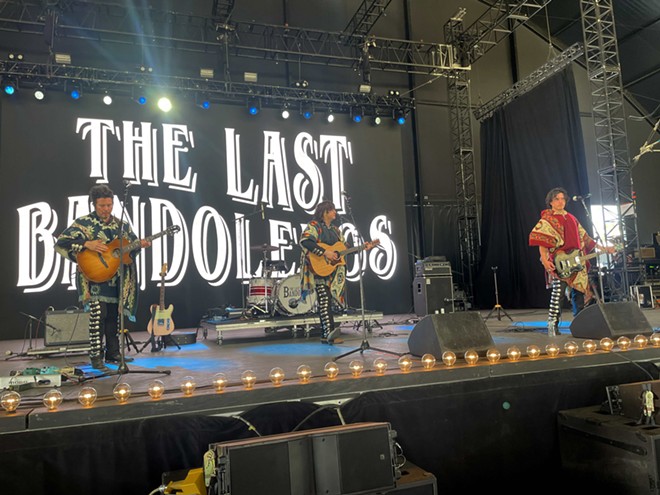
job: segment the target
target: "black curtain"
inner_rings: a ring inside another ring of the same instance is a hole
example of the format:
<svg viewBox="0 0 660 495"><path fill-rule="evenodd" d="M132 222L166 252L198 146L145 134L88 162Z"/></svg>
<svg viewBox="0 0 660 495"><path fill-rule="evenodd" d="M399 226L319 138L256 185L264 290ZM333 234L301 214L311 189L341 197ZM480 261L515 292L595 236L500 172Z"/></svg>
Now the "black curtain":
<svg viewBox="0 0 660 495"><path fill-rule="evenodd" d="M553 187L564 187L570 196L584 194L589 190L578 103L572 69L569 67L497 111L481 124L482 180L482 204L481 261L477 271L475 297L476 306L485 309L495 304L495 287L492 267L497 267L499 302L505 308L540 308L549 306L549 292L545 287L543 268L539 261L538 248L528 246L528 236L545 208L545 195ZM587 216L581 204L569 202L567 209L577 217L588 231Z"/></svg>

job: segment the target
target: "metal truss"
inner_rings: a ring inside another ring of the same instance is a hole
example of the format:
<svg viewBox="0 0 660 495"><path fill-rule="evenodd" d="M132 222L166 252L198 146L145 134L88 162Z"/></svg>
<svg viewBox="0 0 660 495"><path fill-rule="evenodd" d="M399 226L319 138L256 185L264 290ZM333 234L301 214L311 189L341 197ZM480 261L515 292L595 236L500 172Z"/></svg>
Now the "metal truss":
<svg viewBox="0 0 660 495"><path fill-rule="evenodd" d="M507 105L517 98L529 92L540 84L560 71L570 64L584 53L583 47L581 43L575 43L564 51L558 56L541 66L524 79L517 82L513 86L486 103L474 110L474 115L477 120L481 121L492 116L495 111Z"/></svg>
<svg viewBox="0 0 660 495"><path fill-rule="evenodd" d="M52 64L45 64L11 61L1 61L0 66L0 76L16 80L20 87L64 90L69 84L80 84L83 91L98 92L109 91L122 94L133 95L138 88L154 86L172 90L180 95L194 97L202 96L212 102L237 103L245 104L249 98L257 98L261 105L282 108L285 104L291 107L302 103L311 104L318 110L329 111L335 113L349 113L358 109L365 115L392 115L394 110L402 110L405 114L414 108L414 99L397 96L380 96L369 93L357 93L321 91L307 89L209 80L208 79L158 75L140 72L131 72Z"/></svg>
<svg viewBox="0 0 660 495"><path fill-rule="evenodd" d="M214 0L212 8L212 16L213 22L217 23L226 24L231 16L233 12L234 4L234 0Z"/></svg>
<svg viewBox="0 0 660 495"><path fill-rule="evenodd" d="M373 26L384 13L392 0L363 0L355 13L343 31L350 36L360 36L365 37L371 30Z"/></svg>
<svg viewBox="0 0 660 495"><path fill-rule="evenodd" d="M611 0L580 0L580 4L587 73L591 85L592 107L596 140L596 153L604 221L607 230L602 241L622 240L627 256L639 252L639 242L633 184L628 149L623 90L613 10ZM609 267L610 296L612 300L629 299L629 286L635 284L641 276L641 267L631 262L624 254L618 263Z"/></svg>

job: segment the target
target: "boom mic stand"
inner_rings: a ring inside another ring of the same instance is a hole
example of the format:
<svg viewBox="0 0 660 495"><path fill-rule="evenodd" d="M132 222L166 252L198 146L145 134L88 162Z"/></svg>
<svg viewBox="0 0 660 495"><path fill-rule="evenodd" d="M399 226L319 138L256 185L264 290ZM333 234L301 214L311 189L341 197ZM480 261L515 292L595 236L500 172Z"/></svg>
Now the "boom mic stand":
<svg viewBox="0 0 660 495"><path fill-rule="evenodd" d="M362 270L364 249L358 252L359 260L358 258L359 264L358 274L360 297L360 305L362 329L362 341L359 347L350 351L333 358L333 362L359 351L362 355L367 349L398 356L402 356L403 354L370 346L367 337L368 328L365 315L365 304L363 280ZM348 215L353 225L356 224L350 204L350 196L344 194Z"/></svg>
<svg viewBox="0 0 660 495"><path fill-rule="evenodd" d="M496 303L484 320L487 321L496 310L497 312L497 317L498 321L501 321L502 312L509 320L513 321L506 311L499 303L499 298L497 276L496 274L498 267L496 266L491 267L493 272L494 280L495 293Z"/></svg>
<svg viewBox="0 0 660 495"><path fill-rule="evenodd" d="M591 224L593 229L595 233L596 241L600 240L602 246L606 246L606 239L603 239L598 230L594 224L588 208L584 200L587 199L592 195L588 194L584 196L574 196L573 199L578 199L581 203L588 219ZM601 269L597 269L599 283L600 295L594 290L593 284L589 282L591 286L593 294L598 304L602 304L602 298L604 298L605 292L604 293L603 273ZM608 263L609 265L610 256L608 253ZM656 123L656 128L660 122ZM624 255L625 257L625 250Z"/></svg>

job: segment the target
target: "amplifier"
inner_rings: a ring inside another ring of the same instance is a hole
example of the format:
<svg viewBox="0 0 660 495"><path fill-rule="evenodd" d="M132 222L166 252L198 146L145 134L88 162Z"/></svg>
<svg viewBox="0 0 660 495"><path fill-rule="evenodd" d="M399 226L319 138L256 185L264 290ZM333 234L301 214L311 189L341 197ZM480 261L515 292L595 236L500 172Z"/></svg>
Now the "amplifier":
<svg viewBox="0 0 660 495"><path fill-rule="evenodd" d="M423 260L415 262L415 277L422 277L445 276L452 276L451 265L449 261L429 260Z"/></svg>
<svg viewBox="0 0 660 495"><path fill-rule="evenodd" d="M64 346L84 344L89 344L89 313L77 309L75 310L55 310L45 312L44 346Z"/></svg>
<svg viewBox="0 0 660 495"><path fill-rule="evenodd" d="M450 313L454 312L454 304L453 281L451 276L447 277L418 277L413 280L412 287L413 294L414 310L417 316L423 316L436 313Z"/></svg>

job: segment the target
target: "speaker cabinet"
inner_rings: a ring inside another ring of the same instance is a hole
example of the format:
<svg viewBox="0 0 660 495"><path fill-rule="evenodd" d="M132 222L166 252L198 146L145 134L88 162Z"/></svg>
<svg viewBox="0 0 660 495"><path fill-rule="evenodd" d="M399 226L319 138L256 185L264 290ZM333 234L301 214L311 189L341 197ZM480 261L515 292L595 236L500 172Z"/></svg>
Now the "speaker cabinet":
<svg viewBox="0 0 660 495"><path fill-rule="evenodd" d="M608 337L616 339L621 336L634 336L638 334L651 334L653 330L650 324L638 306L633 302L613 302L615 303L594 304L583 309L573 320L570 326L571 335L578 338L597 339Z"/></svg>
<svg viewBox="0 0 660 495"><path fill-rule="evenodd" d="M411 354L418 356L429 353L439 359L445 351L451 351L460 356L470 349L478 351L484 351L495 345L492 337L481 316L478 312L459 312L447 314L434 314L427 316L415 325L408 339L408 346Z"/></svg>
<svg viewBox="0 0 660 495"><path fill-rule="evenodd" d="M89 344L89 313L79 310L55 310L45 312L44 346L64 346L85 344Z"/></svg>
<svg viewBox="0 0 660 495"><path fill-rule="evenodd" d="M454 309L453 281L451 276L447 277L416 277L412 283L413 295L414 309L417 316L424 316L436 313L452 313Z"/></svg>

